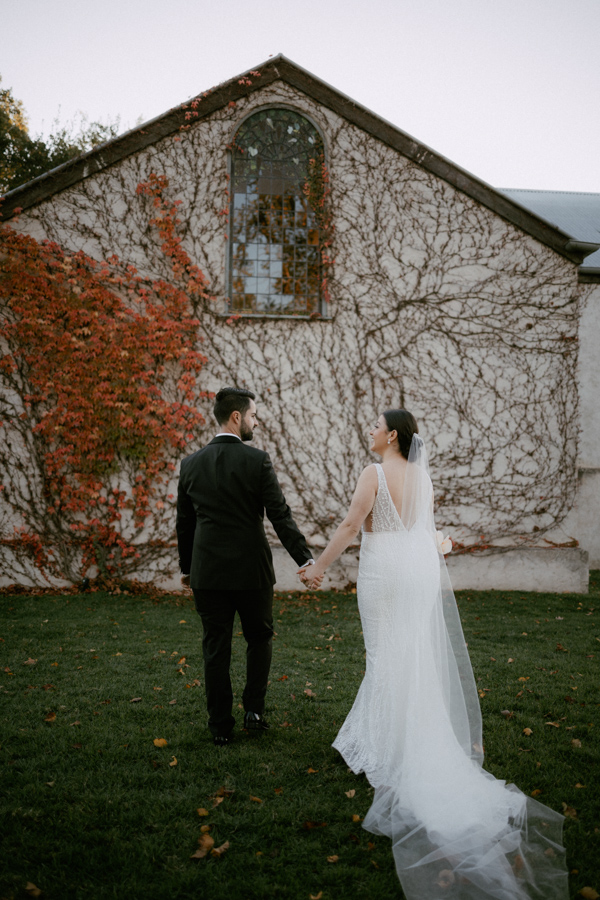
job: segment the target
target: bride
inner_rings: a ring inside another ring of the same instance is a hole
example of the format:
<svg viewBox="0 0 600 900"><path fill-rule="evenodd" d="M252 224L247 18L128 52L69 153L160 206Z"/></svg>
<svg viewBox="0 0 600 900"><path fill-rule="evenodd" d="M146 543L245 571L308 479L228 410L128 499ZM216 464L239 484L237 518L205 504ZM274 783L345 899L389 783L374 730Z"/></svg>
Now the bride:
<svg viewBox="0 0 600 900"><path fill-rule="evenodd" d="M428 472L426 451L413 415L405 410L387 410L371 430L372 450L382 458L382 463L368 466L361 474L348 513L317 562L299 574L310 587L318 587L328 566L345 550L363 525L357 593L366 650L366 672L352 708L333 745L356 774L363 772L376 792L362 827L391 838L398 876L407 900L532 900L566 900L568 893L565 853L561 843L563 817L482 769L483 755L479 701L461 625L433 516L433 488Z"/></svg>

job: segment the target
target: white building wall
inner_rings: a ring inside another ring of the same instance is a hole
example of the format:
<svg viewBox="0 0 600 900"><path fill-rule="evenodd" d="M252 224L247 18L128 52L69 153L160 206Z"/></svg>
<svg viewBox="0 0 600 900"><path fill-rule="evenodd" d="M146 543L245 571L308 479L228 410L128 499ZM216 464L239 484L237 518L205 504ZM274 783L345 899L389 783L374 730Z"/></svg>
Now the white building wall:
<svg viewBox="0 0 600 900"><path fill-rule="evenodd" d="M207 276L215 299L200 311L202 347L208 358L200 387L209 391L234 382L257 390L262 425L256 442L270 451L297 520L316 546L323 544L345 511L361 468L371 461L366 431L384 408L402 405L414 412L430 450L440 525L462 540L530 546L574 505L576 486L577 376L574 337L577 333L576 266L440 179L287 85L276 83L193 125L186 133L167 138L47 200L21 216L19 228L101 259L115 253L150 276L168 276L155 229L147 225L152 212L149 202L135 194L135 186L153 172L169 176L171 198L180 200L181 231L187 251ZM335 228L331 318L318 321L243 318L229 325L225 317L227 233L227 149L239 121L255 108L283 103L309 115L325 135ZM214 428L206 405L207 426L197 441L204 444ZM599 462L592 438L586 438L585 453Z"/></svg>

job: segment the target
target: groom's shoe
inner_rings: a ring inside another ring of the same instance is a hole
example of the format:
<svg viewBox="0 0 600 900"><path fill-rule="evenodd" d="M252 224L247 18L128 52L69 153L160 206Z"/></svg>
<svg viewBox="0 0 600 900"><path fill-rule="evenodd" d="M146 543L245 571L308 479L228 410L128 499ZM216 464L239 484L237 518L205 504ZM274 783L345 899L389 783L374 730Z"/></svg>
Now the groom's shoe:
<svg viewBox="0 0 600 900"><path fill-rule="evenodd" d="M268 730L270 727L266 720L260 715L251 711L247 711L244 716L244 729L250 732L260 732Z"/></svg>

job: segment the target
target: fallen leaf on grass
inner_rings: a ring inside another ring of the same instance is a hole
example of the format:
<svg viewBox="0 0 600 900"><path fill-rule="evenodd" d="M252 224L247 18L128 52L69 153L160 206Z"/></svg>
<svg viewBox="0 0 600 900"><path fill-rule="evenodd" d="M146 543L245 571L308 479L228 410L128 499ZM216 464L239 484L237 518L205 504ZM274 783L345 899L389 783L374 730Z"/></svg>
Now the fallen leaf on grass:
<svg viewBox="0 0 600 900"><path fill-rule="evenodd" d="M46 723L47 722L54 722L56 718L56 713L54 712L50 712L45 718Z"/></svg>
<svg viewBox="0 0 600 900"><path fill-rule="evenodd" d="M318 772L319 771L311 767L310 766L307 770L307 773L310 774L314 774Z"/></svg>
<svg viewBox="0 0 600 900"><path fill-rule="evenodd" d="M82 744L80 743L76 743L72 745L73 749L79 750L82 749Z"/></svg>
<svg viewBox="0 0 600 900"><path fill-rule="evenodd" d="M560 724L556 722L546 722L545 725L550 726L557 728L560 728Z"/></svg>
<svg viewBox="0 0 600 900"><path fill-rule="evenodd" d="M355 796L356 792L355 788L348 791L344 794L350 799L351 799Z"/></svg>
<svg viewBox="0 0 600 900"><path fill-rule="evenodd" d="M578 893L586 900L597 900L600 898L600 894L594 889L590 887L583 887Z"/></svg>
<svg viewBox="0 0 600 900"><path fill-rule="evenodd" d="M211 825L203 825L200 830L202 834L210 832Z"/></svg>
<svg viewBox="0 0 600 900"><path fill-rule="evenodd" d="M51 782L47 782L46 785L52 787L55 785L55 781L49 781Z"/></svg>
<svg viewBox="0 0 600 900"><path fill-rule="evenodd" d="M303 829L308 830L325 827L327 826L327 822L323 822L305 821L303 824Z"/></svg>
<svg viewBox="0 0 600 900"><path fill-rule="evenodd" d="M581 745L581 740L577 739L572 739L571 742L572 747L577 748L581 748L582 744Z"/></svg>
<svg viewBox="0 0 600 900"><path fill-rule="evenodd" d="M509 719L513 717L514 717L514 713L512 711L508 710L502 710L501 713L504 717Z"/></svg>
<svg viewBox="0 0 600 900"><path fill-rule="evenodd" d="M178 762L176 757L174 756L172 756L172 761L168 763L170 767L174 767L178 765Z"/></svg>
<svg viewBox="0 0 600 900"><path fill-rule="evenodd" d="M162 687L153 687L153 690L158 691L162 691Z"/></svg>
<svg viewBox="0 0 600 900"><path fill-rule="evenodd" d="M289 675L284 675L276 680L280 681L288 680Z"/></svg>
<svg viewBox="0 0 600 900"><path fill-rule="evenodd" d="M533 732L531 728L528 727L524 729L522 733L528 736L529 736L534 733Z"/></svg>
<svg viewBox="0 0 600 900"><path fill-rule="evenodd" d="M319 893L315 895L311 894L309 896L309 900L322 900L323 894L322 890Z"/></svg>
<svg viewBox="0 0 600 900"><path fill-rule="evenodd" d="M562 802L563 813L564 817L577 818L577 813L576 809L570 806L566 802Z"/></svg>
<svg viewBox="0 0 600 900"><path fill-rule="evenodd" d="M120 652L117 652L116 651L115 656L121 656L124 655Z"/></svg>
<svg viewBox="0 0 600 900"><path fill-rule="evenodd" d="M360 815L357 814L353 814L352 817L352 821L355 822L360 822L361 820L361 819Z"/></svg>
<svg viewBox="0 0 600 900"><path fill-rule="evenodd" d="M216 807L223 802L224 798L223 796L219 796L221 797L217 797L213 798L213 802L212 805L214 809Z"/></svg>
<svg viewBox="0 0 600 900"><path fill-rule="evenodd" d="M255 796L251 795L250 795L249 799L252 801L259 803L260 803L264 802L259 798Z"/></svg>
<svg viewBox="0 0 600 900"><path fill-rule="evenodd" d="M143 699L140 697L135 697L130 700L131 703L133 703L139 702Z"/></svg>
<svg viewBox="0 0 600 900"><path fill-rule="evenodd" d="M174 700L169 701L169 705L174 705L178 702L177 701L176 699L172 699Z"/></svg>
<svg viewBox="0 0 600 900"><path fill-rule="evenodd" d="M190 859L202 859L211 851L214 846L214 839L208 834L202 834L198 841L199 846L195 853L191 855Z"/></svg>
<svg viewBox="0 0 600 900"><path fill-rule="evenodd" d="M531 796L534 797L538 796L542 793L541 789L535 789L535 790L531 792Z"/></svg>
<svg viewBox="0 0 600 900"><path fill-rule="evenodd" d="M157 747L161 748L167 746L168 742L163 738L158 738L153 740L153 744Z"/></svg>
<svg viewBox="0 0 600 900"><path fill-rule="evenodd" d="M25 889L31 898L32 897L37 898L42 896L42 892L33 882L28 882L25 887Z"/></svg>
<svg viewBox="0 0 600 900"><path fill-rule="evenodd" d="M556 648L557 651L568 652L569 652L561 643L557 643Z"/></svg>
<svg viewBox="0 0 600 900"><path fill-rule="evenodd" d="M576 789L582 789L586 787L586 786L578 782L575 786Z"/></svg>
<svg viewBox="0 0 600 900"><path fill-rule="evenodd" d="M229 849L230 845L228 841L227 841L218 848L213 848L210 852L211 857L219 858Z"/></svg>
<svg viewBox="0 0 600 900"><path fill-rule="evenodd" d="M274 789L274 792L279 795L281 795L283 792L283 788L279 787L281 788L278 788Z"/></svg>
<svg viewBox="0 0 600 900"><path fill-rule="evenodd" d="M370 861L373 866L378 869L379 869L379 865L378 864L375 860L371 859Z"/></svg>
<svg viewBox="0 0 600 900"><path fill-rule="evenodd" d="M55 686L53 684L49 683L48 684L42 685L42 689L45 690L50 690L55 688Z"/></svg>
<svg viewBox="0 0 600 900"><path fill-rule="evenodd" d="M186 624L186 620L179 620L179 624Z"/></svg>
<svg viewBox="0 0 600 900"><path fill-rule="evenodd" d="M70 727L75 726L79 726L81 724L80 721L76 721L72 723L70 723Z"/></svg>
<svg viewBox="0 0 600 900"><path fill-rule="evenodd" d="M305 689L304 692L309 698L316 697L315 691L314 693L311 689Z"/></svg>
<svg viewBox="0 0 600 900"><path fill-rule="evenodd" d="M507 662L509 663L513 663L514 661L514 659L512 658L508 658Z"/></svg>
<svg viewBox="0 0 600 900"><path fill-rule="evenodd" d="M23 665L34 665L36 664L38 660L37 659L29 658L24 662L23 661Z"/></svg>
<svg viewBox="0 0 600 900"><path fill-rule="evenodd" d="M208 810L205 808L199 808L198 807L197 812L200 817L204 817L209 815Z"/></svg>
<svg viewBox="0 0 600 900"><path fill-rule="evenodd" d="M327 856L327 861L330 863L337 863L339 859L339 856L337 855Z"/></svg>
<svg viewBox="0 0 600 900"><path fill-rule="evenodd" d="M178 662L178 665L181 665L185 663L186 661L186 657L184 656L180 658Z"/></svg>

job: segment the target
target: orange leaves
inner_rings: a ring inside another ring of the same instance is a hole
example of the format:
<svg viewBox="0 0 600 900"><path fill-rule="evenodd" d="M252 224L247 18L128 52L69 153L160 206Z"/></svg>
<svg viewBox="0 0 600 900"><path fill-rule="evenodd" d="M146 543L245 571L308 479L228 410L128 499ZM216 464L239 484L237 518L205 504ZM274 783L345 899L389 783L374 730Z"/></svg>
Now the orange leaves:
<svg viewBox="0 0 600 900"><path fill-rule="evenodd" d="M339 855L333 855L327 857L327 862L330 863L337 863L339 860Z"/></svg>
<svg viewBox="0 0 600 900"><path fill-rule="evenodd" d="M319 893L314 895L312 894L309 895L309 900L322 900L323 896L323 891L319 891Z"/></svg>
<svg viewBox="0 0 600 900"><path fill-rule="evenodd" d="M263 802L261 799L256 796L250 795L249 799L254 802L256 802L260 804Z"/></svg>
<svg viewBox="0 0 600 900"><path fill-rule="evenodd" d="M29 658L22 664L25 665L34 665L36 664L38 660L37 659Z"/></svg>
<svg viewBox="0 0 600 900"><path fill-rule="evenodd" d="M36 898L42 897L42 890L37 887L34 883L28 882L25 887L25 891L26 891L29 897Z"/></svg>
<svg viewBox="0 0 600 900"><path fill-rule="evenodd" d="M576 749L581 748L582 745L581 740L577 739L572 739L571 742L571 746Z"/></svg>
<svg viewBox="0 0 600 900"><path fill-rule="evenodd" d="M214 846L215 841L209 834L205 833L198 838L199 847L190 858L195 859L204 859Z"/></svg>
<svg viewBox="0 0 600 900"><path fill-rule="evenodd" d="M351 790L345 792L345 795L350 799L354 798L355 794L356 796L356 791L355 789L351 789Z"/></svg>
<svg viewBox="0 0 600 900"><path fill-rule="evenodd" d="M315 774L319 771L315 769L311 767L310 766L307 770L307 774Z"/></svg>
<svg viewBox="0 0 600 900"><path fill-rule="evenodd" d="M311 830L319 828L327 827L327 822L305 821L302 826L304 830Z"/></svg>
<svg viewBox="0 0 600 900"><path fill-rule="evenodd" d="M153 740L153 744L157 747L159 748L163 748L167 746L168 742L163 738L157 738Z"/></svg>
<svg viewBox="0 0 600 900"><path fill-rule="evenodd" d="M557 643L556 646L556 650L558 651L565 652L569 652L561 643Z"/></svg>
<svg viewBox="0 0 600 900"><path fill-rule="evenodd" d="M45 720L45 721L50 723L55 721L56 719L56 714L55 712L51 712L46 715Z"/></svg>
<svg viewBox="0 0 600 900"><path fill-rule="evenodd" d="M528 727L526 727L523 731L522 733L527 736L531 736L533 733L532 729Z"/></svg>
<svg viewBox="0 0 600 900"><path fill-rule="evenodd" d="M169 766L172 767L174 767L178 765L178 762L176 757L174 756L172 756L170 763L169 761Z"/></svg>
<svg viewBox="0 0 600 900"><path fill-rule="evenodd" d="M577 813L576 809L570 806L566 803L562 801L563 816L571 818L577 818Z"/></svg>
<svg viewBox="0 0 600 900"><path fill-rule="evenodd" d="M531 796L533 797L537 797L538 796L542 793L541 789L536 789L531 792Z"/></svg>
<svg viewBox="0 0 600 900"><path fill-rule="evenodd" d="M200 817L205 817L209 815L208 810L205 808L199 808L198 807L197 812Z"/></svg>
<svg viewBox="0 0 600 900"><path fill-rule="evenodd" d="M0 250L3 260L0 300L8 313L0 323L0 337L4 350L0 371L21 387L19 410L6 422L32 437L45 489L43 520L24 510L24 523L11 542L16 552L33 560L39 570L60 576L74 551L68 547L49 552L55 534L72 535L77 557L83 549L83 569L97 563L109 574L139 558L139 551L122 522L123 511L129 511L134 530L170 514L170 504L164 501L168 485L161 473L186 444L184 436L204 421L197 407L197 379L206 359L196 351L197 325L188 298L206 296L206 280L183 251L177 232L176 203L162 202L168 179L153 177L138 193L148 193L159 201L154 222L161 232L162 247L173 272L173 281L144 281L133 266L122 265L115 256L100 264L82 252L68 255L56 243L38 241L0 224ZM114 489L113 474L126 463L134 470L133 484L125 489ZM11 474L11 448L3 448L3 468ZM163 391L168 381L174 385L168 398Z"/></svg>
<svg viewBox="0 0 600 900"><path fill-rule="evenodd" d="M211 857L215 858L219 858L229 849L230 845L229 841L225 841L220 847L211 849L210 853Z"/></svg>
<svg viewBox="0 0 600 900"><path fill-rule="evenodd" d="M579 894L586 900L599 900L600 894L594 889L588 886L586 886L579 891Z"/></svg>

